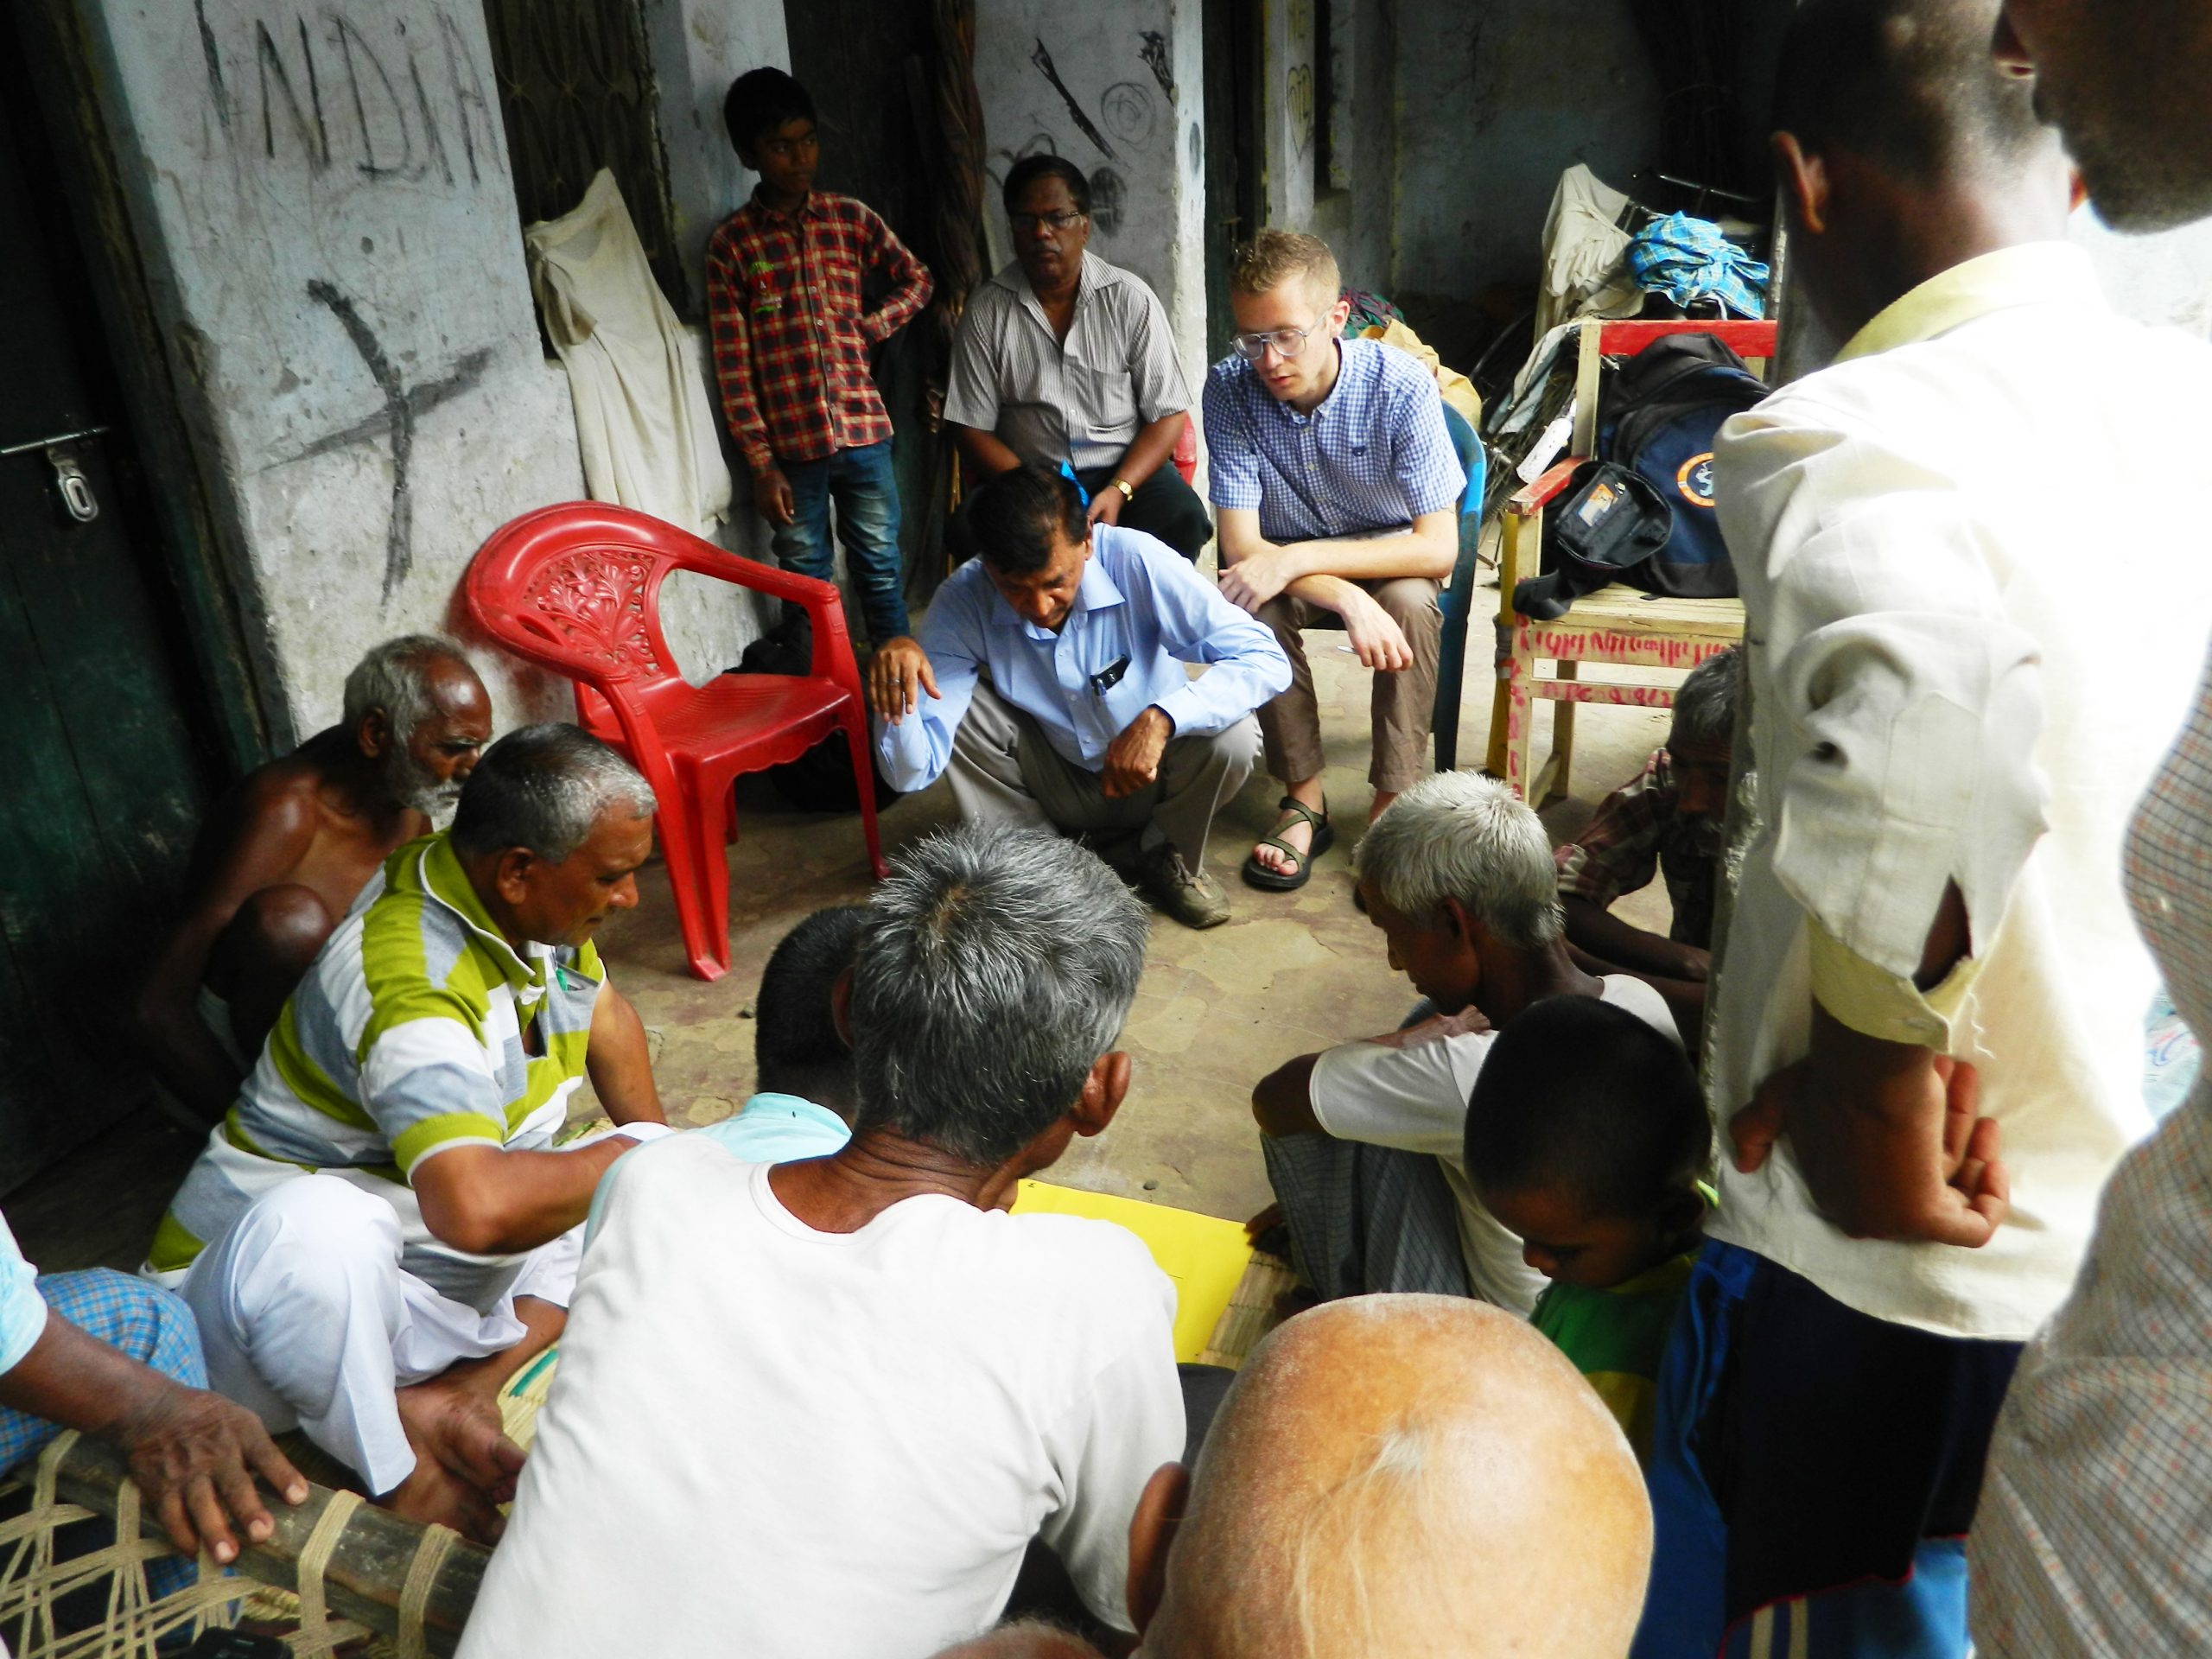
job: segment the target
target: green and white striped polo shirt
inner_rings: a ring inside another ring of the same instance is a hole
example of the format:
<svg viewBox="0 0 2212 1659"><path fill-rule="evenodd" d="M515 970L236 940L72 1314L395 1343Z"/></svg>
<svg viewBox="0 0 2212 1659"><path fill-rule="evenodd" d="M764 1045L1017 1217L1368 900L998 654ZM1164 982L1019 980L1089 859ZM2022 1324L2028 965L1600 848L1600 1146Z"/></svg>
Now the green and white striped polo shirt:
<svg viewBox="0 0 2212 1659"><path fill-rule="evenodd" d="M442 832L395 850L321 950L284 1007L236 1104L214 1132L160 1226L147 1266L158 1277L177 1276L260 1195L304 1172L336 1174L393 1204L405 1239L403 1265L448 1296L488 1313L504 1294L525 1258L468 1255L437 1240L424 1225L409 1179L424 1158L461 1144L531 1149L550 1147L584 1072L591 1018L605 976L594 947L512 946L496 929Z"/></svg>

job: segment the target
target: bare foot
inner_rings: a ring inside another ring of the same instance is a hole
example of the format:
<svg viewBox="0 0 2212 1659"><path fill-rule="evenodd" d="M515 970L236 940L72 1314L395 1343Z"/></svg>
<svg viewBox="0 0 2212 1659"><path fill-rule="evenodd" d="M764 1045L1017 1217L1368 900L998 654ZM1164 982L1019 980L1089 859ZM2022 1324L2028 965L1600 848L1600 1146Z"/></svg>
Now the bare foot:
<svg viewBox="0 0 2212 1659"><path fill-rule="evenodd" d="M1256 1242L1264 1233L1284 1222L1284 1214L1281 1202L1271 1203L1245 1223L1244 1227L1248 1240Z"/></svg>
<svg viewBox="0 0 2212 1659"><path fill-rule="evenodd" d="M398 1389L397 1402L402 1423L418 1460L414 1471L382 1501L384 1506L412 1520L442 1522L479 1543L494 1544L505 1525L496 1506L512 1501L525 1453L504 1433L496 1402L479 1389L439 1379Z"/></svg>
<svg viewBox="0 0 2212 1659"><path fill-rule="evenodd" d="M442 1524L472 1541L488 1548L497 1544L504 1531L505 1517L485 1493L419 1449L416 1468L396 1489L378 1501L380 1507L421 1525Z"/></svg>

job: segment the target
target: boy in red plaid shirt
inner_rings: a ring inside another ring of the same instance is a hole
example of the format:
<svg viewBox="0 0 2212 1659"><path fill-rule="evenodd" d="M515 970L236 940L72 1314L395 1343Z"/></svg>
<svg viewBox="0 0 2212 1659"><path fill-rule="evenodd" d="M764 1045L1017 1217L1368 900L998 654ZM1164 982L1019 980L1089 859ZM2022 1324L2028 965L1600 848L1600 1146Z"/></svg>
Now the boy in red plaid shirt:
<svg viewBox="0 0 2212 1659"><path fill-rule="evenodd" d="M930 274L872 209L855 200L812 189L819 151L814 106L804 86L781 70L760 67L735 79L724 99L724 120L741 162L761 175L753 196L716 230L707 248L708 297L715 371L725 420L753 474L754 505L773 528L772 550L785 569L831 580L830 503L871 639L877 644L908 632L899 547L899 507L891 456L892 423L870 374L868 351L917 315L933 292ZM863 308L862 283L873 272L883 276L889 291L873 312Z"/></svg>

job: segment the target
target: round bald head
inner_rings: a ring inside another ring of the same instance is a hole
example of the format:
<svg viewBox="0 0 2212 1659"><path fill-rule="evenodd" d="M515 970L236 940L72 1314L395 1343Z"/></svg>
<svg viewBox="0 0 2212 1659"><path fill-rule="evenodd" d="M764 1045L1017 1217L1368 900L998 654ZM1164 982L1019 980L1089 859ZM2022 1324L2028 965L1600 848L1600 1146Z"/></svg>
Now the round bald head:
<svg viewBox="0 0 2212 1659"><path fill-rule="evenodd" d="M1302 1314L1275 1332L1248 1363L1210 1433L1168 1561L1164 1598L1145 1636L1146 1659L1359 1659L1376 1654L1421 1654L1443 1659L1619 1659L1632 1637L1643 1599L1651 1549L1650 1514L1638 1465L1613 1418L1570 1363L1527 1323L1482 1303L1435 1295L1346 1298Z"/></svg>

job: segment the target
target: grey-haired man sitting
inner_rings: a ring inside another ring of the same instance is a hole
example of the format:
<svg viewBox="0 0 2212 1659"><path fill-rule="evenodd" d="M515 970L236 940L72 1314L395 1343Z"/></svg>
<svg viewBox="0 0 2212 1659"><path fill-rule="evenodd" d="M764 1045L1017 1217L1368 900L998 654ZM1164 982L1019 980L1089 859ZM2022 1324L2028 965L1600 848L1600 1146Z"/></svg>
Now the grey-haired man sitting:
<svg viewBox="0 0 2212 1659"><path fill-rule="evenodd" d="M1495 1034L1539 999L1579 995L1614 1003L1679 1042L1677 1026L1658 992L1627 974L1593 976L1577 966L1566 944L1549 840L1537 815L1498 781L1457 771L1426 778L1397 798L1376 822L1357 850L1356 869L1371 925L1384 935L1389 960L1426 1001L1410 1027L1289 1060L1255 1085L1252 1100L1269 1175L1300 1274L1324 1297L1414 1290L1475 1296L1526 1315L1546 1281L1522 1259L1523 1244L1484 1207L1466 1172L1463 1148L1469 1097Z"/></svg>
<svg viewBox="0 0 2212 1659"><path fill-rule="evenodd" d="M608 984L591 937L611 912L636 904L634 872L650 853L654 795L626 760L576 727L550 723L517 730L486 751L463 791L453 829L401 846L308 969L228 1116L213 1132L158 1229L146 1271L181 1293L197 1317L213 1385L280 1429L299 1427L394 1510L493 1540L522 1453L501 1434L495 1395L509 1376L560 1333L590 1195L608 1165L642 1138L667 1134L636 1011ZM550 1144L586 1072L619 1132L591 1145L554 1152Z"/></svg>
<svg viewBox="0 0 2212 1659"><path fill-rule="evenodd" d="M1004 1214L1019 1182L1109 1124L1130 1084L1130 1058L1113 1048L1139 982L1147 938L1145 911L1096 856L1044 832L971 824L910 847L874 897L840 1006L854 1043L860 1098L852 1141L831 1156L748 1164L704 1135L676 1136L617 1170L579 1279L556 1395L541 1420L507 1537L493 1560L462 1647L462 1659L635 1650L645 1605L655 1652L743 1654L753 1659L918 1659L991 1624L1006 1604L1032 1539L1052 1547L1091 1612L1124 1632L1128 1522L1154 1470L1183 1454L1185 1419L1172 1343L1174 1292L1133 1234L1072 1216Z"/></svg>

